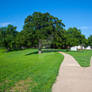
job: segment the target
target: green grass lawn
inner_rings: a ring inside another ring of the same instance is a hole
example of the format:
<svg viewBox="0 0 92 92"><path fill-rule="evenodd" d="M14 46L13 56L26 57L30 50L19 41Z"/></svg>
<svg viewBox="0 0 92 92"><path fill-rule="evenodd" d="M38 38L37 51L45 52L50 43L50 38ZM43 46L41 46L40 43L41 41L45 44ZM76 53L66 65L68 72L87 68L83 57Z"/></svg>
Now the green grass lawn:
<svg viewBox="0 0 92 92"><path fill-rule="evenodd" d="M57 74L58 74L59 67L64 58L63 55L62 55L57 52L53 52L43 53L39 55L35 53L31 54L33 52L38 51L35 49L28 49L26 50L14 51L6 53L5 50L0 50L0 92L51 92L51 88L53 83L55 82Z"/></svg>
<svg viewBox="0 0 92 92"><path fill-rule="evenodd" d="M80 66L85 67L86 67L90 66L90 62L92 54L92 50L85 50L81 51L79 51L75 52L77 51L72 52L74 51L65 52L73 56L77 61L80 65Z"/></svg>

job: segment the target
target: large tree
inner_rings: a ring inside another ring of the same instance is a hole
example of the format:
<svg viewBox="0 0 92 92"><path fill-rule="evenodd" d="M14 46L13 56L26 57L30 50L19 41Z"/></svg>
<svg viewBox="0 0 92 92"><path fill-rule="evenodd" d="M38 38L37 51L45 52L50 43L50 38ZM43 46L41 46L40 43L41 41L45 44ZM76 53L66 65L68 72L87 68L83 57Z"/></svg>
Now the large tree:
<svg viewBox="0 0 92 92"><path fill-rule="evenodd" d="M23 31L30 31L28 33L32 34L29 36L30 41L34 42L32 41L36 42L36 44L39 50L39 55L41 52L42 46L44 41L42 41L48 39L48 37L52 36L53 38L54 33L56 30L59 31L64 27L64 23L63 25L62 20L60 20L56 17L53 16L48 13L46 13L34 12L32 15L28 16L25 20L24 27Z"/></svg>

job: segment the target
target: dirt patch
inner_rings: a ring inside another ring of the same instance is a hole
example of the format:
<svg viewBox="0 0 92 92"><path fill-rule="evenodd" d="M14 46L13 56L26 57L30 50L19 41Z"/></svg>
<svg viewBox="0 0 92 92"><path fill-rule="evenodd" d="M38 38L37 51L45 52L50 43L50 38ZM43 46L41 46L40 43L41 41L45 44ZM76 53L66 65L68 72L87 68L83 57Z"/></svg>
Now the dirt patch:
<svg viewBox="0 0 92 92"><path fill-rule="evenodd" d="M6 80L0 83L0 92L8 92L6 90L8 86L11 81L12 80ZM4 90L3 88L4 86Z"/></svg>
<svg viewBox="0 0 92 92"><path fill-rule="evenodd" d="M31 92L31 89L29 91L29 88L32 84L32 87L31 88L35 87L36 85L36 83L34 83L33 85L32 80L31 78L27 78L26 80L21 80L14 85L14 86L10 88L7 92L9 91L10 92Z"/></svg>
<svg viewBox="0 0 92 92"><path fill-rule="evenodd" d="M25 79L27 80L21 80L14 85L16 86L14 86L8 91L13 92L17 92L15 91L20 92L28 92L28 87L29 89L30 83L33 81L29 78Z"/></svg>
<svg viewBox="0 0 92 92"><path fill-rule="evenodd" d="M12 80L5 80L4 82L0 83L0 92L31 92L32 89L37 86L37 83L32 80L32 78L28 78L24 80L21 80L15 83L14 86L13 85L10 89L9 86L11 82L12 84ZM29 88L30 88L30 89L29 90Z"/></svg>

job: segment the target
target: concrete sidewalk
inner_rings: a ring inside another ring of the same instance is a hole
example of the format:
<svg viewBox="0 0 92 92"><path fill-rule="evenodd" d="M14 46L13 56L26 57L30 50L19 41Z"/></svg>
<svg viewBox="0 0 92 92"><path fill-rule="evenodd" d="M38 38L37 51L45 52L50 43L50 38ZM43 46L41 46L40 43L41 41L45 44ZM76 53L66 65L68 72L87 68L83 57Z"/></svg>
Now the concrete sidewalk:
<svg viewBox="0 0 92 92"><path fill-rule="evenodd" d="M57 77L56 81L53 85L52 90L52 92L92 92L92 66L87 68L80 67L80 66L74 58L70 55L66 54L62 52L59 52L64 55L64 60L60 67L59 73Z"/></svg>

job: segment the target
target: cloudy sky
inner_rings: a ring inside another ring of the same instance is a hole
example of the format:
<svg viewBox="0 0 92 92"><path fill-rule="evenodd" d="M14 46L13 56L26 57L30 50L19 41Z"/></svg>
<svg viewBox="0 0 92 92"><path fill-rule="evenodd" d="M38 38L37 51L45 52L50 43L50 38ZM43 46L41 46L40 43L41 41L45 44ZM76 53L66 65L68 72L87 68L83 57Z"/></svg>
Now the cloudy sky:
<svg viewBox="0 0 92 92"><path fill-rule="evenodd" d="M58 18L63 20L63 22L66 26L66 29L70 27L75 27L80 28L83 34L87 37L92 34L92 0L0 0L0 27L3 27L9 25L7 24L12 24L16 26L17 26L17 30L20 31L21 31L22 28L24 24L24 20L27 16L32 14L32 13L36 11L40 12L38 11L45 13L43 12L48 12L54 16L58 17Z"/></svg>

